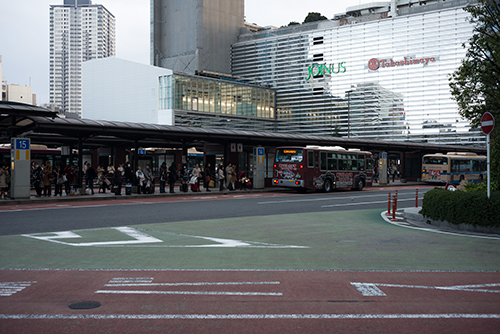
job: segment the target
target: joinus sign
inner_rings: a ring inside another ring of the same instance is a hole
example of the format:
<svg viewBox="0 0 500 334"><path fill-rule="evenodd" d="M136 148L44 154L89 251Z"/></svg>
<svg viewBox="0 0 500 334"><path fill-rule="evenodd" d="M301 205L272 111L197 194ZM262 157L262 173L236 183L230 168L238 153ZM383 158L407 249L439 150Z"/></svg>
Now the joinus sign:
<svg viewBox="0 0 500 334"><path fill-rule="evenodd" d="M432 62L436 61L436 57L423 57L419 58L405 57L403 58L405 59L397 61L393 61L393 59L381 59L373 58L368 61L368 67L371 71L375 71L380 68L393 67L406 66L411 65L422 64L425 66Z"/></svg>
<svg viewBox="0 0 500 334"><path fill-rule="evenodd" d="M335 71L335 64L329 64L328 66L325 64L314 64L308 67L308 76L306 80L308 80L312 77L314 78L324 76L322 75L329 74L335 74L347 72L346 71L345 65L344 67L345 62L339 62L337 65L337 71Z"/></svg>

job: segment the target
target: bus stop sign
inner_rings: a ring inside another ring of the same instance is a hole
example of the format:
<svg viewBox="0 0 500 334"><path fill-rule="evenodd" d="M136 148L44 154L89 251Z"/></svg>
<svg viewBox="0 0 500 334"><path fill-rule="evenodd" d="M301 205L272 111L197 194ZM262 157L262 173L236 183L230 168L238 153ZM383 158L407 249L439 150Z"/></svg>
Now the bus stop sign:
<svg viewBox="0 0 500 334"><path fill-rule="evenodd" d="M491 113L487 112L485 113L484 113L481 119L481 129L483 133L487 135L491 133L494 127L494 119Z"/></svg>

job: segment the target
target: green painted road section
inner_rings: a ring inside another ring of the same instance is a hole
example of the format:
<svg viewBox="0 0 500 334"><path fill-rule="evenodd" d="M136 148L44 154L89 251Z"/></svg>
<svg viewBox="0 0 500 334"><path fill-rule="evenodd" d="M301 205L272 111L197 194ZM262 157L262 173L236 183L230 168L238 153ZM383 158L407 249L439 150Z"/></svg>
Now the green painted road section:
<svg viewBox="0 0 500 334"><path fill-rule="evenodd" d="M380 210L341 211L180 222L164 224L127 225L130 229L75 230L72 234L60 235L50 233L27 236L0 236L0 268L5 269L221 269L276 269L331 270L440 270L475 271L479 270L500 271L500 240L486 239L435 233L409 229L389 224L380 217ZM108 244L121 242L130 242L126 244ZM76 247L76 243L85 244Z"/></svg>

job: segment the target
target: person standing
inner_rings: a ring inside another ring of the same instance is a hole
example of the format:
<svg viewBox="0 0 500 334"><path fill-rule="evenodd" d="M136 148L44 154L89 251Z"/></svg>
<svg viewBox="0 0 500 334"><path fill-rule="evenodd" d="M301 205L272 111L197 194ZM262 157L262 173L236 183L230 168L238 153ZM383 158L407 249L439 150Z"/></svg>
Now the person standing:
<svg viewBox="0 0 500 334"><path fill-rule="evenodd" d="M234 168L231 163L228 163L228 164L225 171L226 171L226 189L231 190L235 190L234 180L235 176L235 173ZM231 188L229 187L231 184Z"/></svg>
<svg viewBox="0 0 500 334"><path fill-rule="evenodd" d="M95 170L93 166L89 163L87 167L87 183L89 191L89 193L91 192L93 196L94 194L93 186L94 180L97 176L96 170Z"/></svg>
<svg viewBox="0 0 500 334"><path fill-rule="evenodd" d="M38 197L42 196L43 184L43 177L44 175L42 169L39 164L35 162L33 174L34 183L34 187L36 191L37 197Z"/></svg>
<svg viewBox="0 0 500 334"><path fill-rule="evenodd" d="M196 164L192 171L192 176L196 178L196 181L195 181L197 185L197 192L201 192L200 187L201 170L199 166L199 164Z"/></svg>
<svg viewBox="0 0 500 334"><path fill-rule="evenodd" d="M213 178L211 168L211 164L209 163L207 163L207 167L205 169L205 176L204 185L206 189L207 192L210 192L210 182L212 179Z"/></svg>
<svg viewBox="0 0 500 334"><path fill-rule="evenodd" d="M174 160L168 170L168 180L170 193L174 193L175 181L176 183L177 177L177 169L175 163L175 161Z"/></svg>
<svg viewBox="0 0 500 334"><path fill-rule="evenodd" d="M165 193L165 188L167 180L168 174L167 176L168 172L165 161L164 161L160 167L159 174L159 192L161 193Z"/></svg>
<svg viewBox="0 0 500 334"><path fill-rule="evenodd" d="M141 169L141 166L138 166L138 170L136 172L136 177L138 190L138 194L141 194L141 189L144 194L145 192L145 188L144 190L145 182L145 178L144 174Z"/></svg>
<svg viewBox="0 0 500 334"><path fill-rule="evenodd" d="M225 177L224 169L222 164L219 164L219 167L217 173L219 181L219 190L222 191L224 190L224 186L225 182L224 183Z"/></svg>
<svg viewBox="0 0 500 334"><path fill-rule="evenodd" d="M43 170L43 176L44 192L44 196L49 197L51 196L51 183L52 183L54 179L52 166L50 165L50 161L47 160L45 164L45 168Z"/></svg>
<svg viewBox="0 0 500 334"><path fill-rule="evenodd" d="M59 195L62 196L62 190L64 183L64 170L62 166L62 164L59 164L57 168L55 168L54 172L56 177L55 178L55 196Z"/></svg>
<svg viewBox="0 0 500 334"><path fill-rule="evenodd" d="M8 189L7 176L9 175L8 166L3 164L2 164L0 168L0 197L3 199L7 199L7 193Z"/></svg>
<svg viewBox="0 0 500 334"><path fill-rule="evenodd" d="M145 189L144 193L153 193L154 191L154 182L151 170L149 164L146 164L145 168L143 171L145 179Z"/></svg>
<svg viewBox="0 0 500 334"><path fill-rule="evenodd" d="M71 187L70 187L73 182L75 174L74 173L73 168L71 164L70 164L68 165L67 165L64 171L66 178L65 183L64 181L65 186L65 190L67 197L71 192Z"/></svg>

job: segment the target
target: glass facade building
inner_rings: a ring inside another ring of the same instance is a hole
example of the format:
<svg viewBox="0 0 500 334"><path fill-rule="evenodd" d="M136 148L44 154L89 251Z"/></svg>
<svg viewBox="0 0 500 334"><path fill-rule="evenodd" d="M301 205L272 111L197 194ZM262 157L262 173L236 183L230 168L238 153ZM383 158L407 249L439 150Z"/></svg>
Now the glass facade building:
<svg viewBox="0 0 500 334"><path fill-rule="evenodd" d="M174 125L206 127L214 127L260 131L275 131L275 94L274 90L251 84L229 80L213 79L205 77L186 75L177 73L159 77L159 110L175 110Z"/></svg>
<svg viewBox="0 0 500 334"><path fill-rule="evenodd" d="M232 74L254 82L265 84L276 89L276 111L277 131L284 132L338 136L374 140L391 140L466 145L477 145L485 140L483 135L459 115L456 103L452 100L449 85L449 76L460 64L465 55L465 49L461 46L471 37L473 26L467 21L468 15L463 9L467 1L453 0L420 7L401 10L396 17L388 17L387 13L380 13L379 19L354 22L340 19L323 21L242 35L237 43L232 46Z"/></svg>

